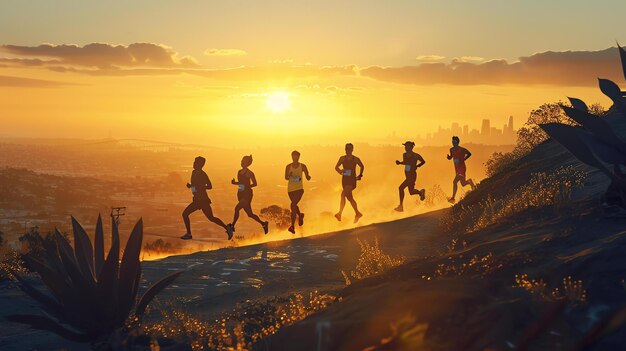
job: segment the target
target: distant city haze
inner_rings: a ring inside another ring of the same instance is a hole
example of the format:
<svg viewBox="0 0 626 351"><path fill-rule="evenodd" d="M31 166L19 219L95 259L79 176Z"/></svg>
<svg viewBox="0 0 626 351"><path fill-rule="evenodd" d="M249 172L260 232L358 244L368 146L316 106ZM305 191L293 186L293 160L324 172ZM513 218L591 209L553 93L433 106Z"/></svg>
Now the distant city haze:
<svg viewBox="0 0 626 351"><path fill-rule="evenodd" d="M445 145L450 142L452 136L459 136L463 142L468 143L491 145L514 145L517 139L516 130L514 127L514 119L511 115L506 123L500 129L492 124L491 119L483 119L479 129L473 127L467 124L462 125L458 122L453 122L449 128L443 128L441 125L436 132L428 133L424 136L420 135L412 139L419 145ZM410 140L411 136L400 136L394 131L388 140L391 142L397 142L403 140Z"/></svg>

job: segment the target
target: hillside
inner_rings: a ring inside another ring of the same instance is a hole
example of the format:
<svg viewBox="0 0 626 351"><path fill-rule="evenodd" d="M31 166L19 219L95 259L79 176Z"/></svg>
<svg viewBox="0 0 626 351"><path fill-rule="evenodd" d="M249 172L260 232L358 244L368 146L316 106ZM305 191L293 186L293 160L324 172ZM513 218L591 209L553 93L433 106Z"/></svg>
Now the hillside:
<svg viewBox="0 0 626 351"><path fill-rule="evenodd" d="M540 145L506 171L485 180L450 212L462 219L455 221L449 215L442 224L453 240L448 253L411 261L376 277L354 282L339 293L340 301L325 310L282 330L257 349L286 350L580 350L624 350L626 330L621 324L624 317L614 319L616 329L594 345L594 328L598 328L626 304L625 278L626 274L626 233L623 219L606 212L600 205L603 192L609 182L601 173L582 164L557 143L550 140ZM507 210L508 202L532 201L539 192L552 188L541 181L567 177L571 173L584 172L586 179L564 199L546 206L518 206L519 211ZM606 117L620 137L626 136L626 123L621 116L614 114ZM536 189L526 186L538 172L555 176L539 178ZM480 227L470 222L484 219Z"/></svg>

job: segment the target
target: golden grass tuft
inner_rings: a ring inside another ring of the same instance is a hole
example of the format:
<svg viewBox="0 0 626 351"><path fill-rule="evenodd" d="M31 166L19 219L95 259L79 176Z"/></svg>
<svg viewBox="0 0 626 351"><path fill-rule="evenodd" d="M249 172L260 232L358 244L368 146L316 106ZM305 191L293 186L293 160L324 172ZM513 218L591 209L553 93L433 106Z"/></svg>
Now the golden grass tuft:
<svg viewBox="0 0 626 351"><path fill-rule="evenodd" d="M295 323L316 312L323 310L336 300L336 296L322 293L316 290L311 292L307 295L295 294L287 298L276 298L262 302L249 302L216 320L208 321L193 314L171 306L158 310L155 322L148 322L137 326L145 333L154 337L167 337L189 343L194 351L205 350L234 351L250 351L253 345L264 338L274 334L284 327Z"/></svg>
<svg viewBox="0 0 626 351"><path fill-rule="evenodd" d="M358 280L382 273L393 267L400 265L405 261L405 257L393 257L383 252L380 246L377 238L375 238L373 246L366 241L357 240L361 249L361 253L354 271L353 269L348 276L345 271L341 271L347 285L351 284L351 278Z"/></svg>

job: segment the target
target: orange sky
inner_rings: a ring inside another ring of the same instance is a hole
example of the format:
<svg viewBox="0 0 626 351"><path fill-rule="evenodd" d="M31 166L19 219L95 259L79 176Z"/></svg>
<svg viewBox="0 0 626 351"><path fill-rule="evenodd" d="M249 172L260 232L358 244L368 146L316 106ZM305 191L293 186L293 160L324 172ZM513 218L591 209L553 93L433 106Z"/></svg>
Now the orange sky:
<svg viewBox="0 0 626 351"><path fill-rule="evenodd" d="M575 96L590 102L608 103L596 87L596 76L622 81L617 52L611 41L621 33L608 19L624 4L567 2L567 8L531 1L508 8L491 1L478 1L472 6L455 3L454 7L417 1L383 5L366 2L368 6L337 5L331 15L324 11L324 1L308 7L273 0L262 6L236 2L213 7L195 2L174 8L163 0L130 5L113 0L108 8L59 2L54 6L39 2L0 4L0 137L138 138L223 146L246 146L341 143L347 140L380 142L393 132L408 136L428 133L456 121L477 128L482 118L491 118L495 125L502 125L511 114L520 126L530 110L541 104ZM535 13L533 26L517 18L510 12ZM583 25L565 30L566 21L579 19L593 13ZM550 16L557 11L569 16Z"/></svg>

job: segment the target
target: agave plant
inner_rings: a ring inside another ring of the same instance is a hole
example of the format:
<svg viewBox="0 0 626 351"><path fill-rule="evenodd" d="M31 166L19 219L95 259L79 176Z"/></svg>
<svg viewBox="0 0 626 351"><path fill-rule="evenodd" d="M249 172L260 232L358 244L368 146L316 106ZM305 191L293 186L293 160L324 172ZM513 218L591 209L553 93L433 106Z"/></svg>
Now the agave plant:
<svg viewBox="0 0 626 351"><path fill-rule="evenodd" d="M7 317L10 321L27 324L36 329L51 331L69 340L83 342L107 338L112 332L122 327L134 308L135 315L141 317L150 301L161 291L178 277L182 271L166 276L147 289L137 302L138 287L141 277L141 267L139 258L143 235L143 221L139 220L132 231L120 261L120 241L117 224L112 220L112 237L110 250L105 258L102 221L99 215L95 232L95 241L93 246L85 230L73 216L71 219L74 238L74 249L65 237L55 230L54 239L46 246L42 257L25 257L26 263L37 272L48 289L50 294L42 293L17 273L12 273L22 291L41 304L44 315L14 315Z"/></svg>
<svg viewBox="0 0 626 351"><path fill-rule="evenodd" d="M543 124L539 126L553 139L562 145L580 161L601 171L611 179L611 183L605 194L605 200L610 204L626 208L626 177L622 172L620 167L626 164L626 143L615 134L612 126L603 118L599 118L589 113L588 107L582 100L575 98L569 98L572 107L562 106L566 115L579 124L579 126L572 126L555 123ZM626 118L626 107L624 100L626 93L622 92L618 85L609 79L599 79L600 90L613 101L613 106L617 114L622 114L621 118ZM626 51L618 45L624 75L626 79Z"/></svg>

